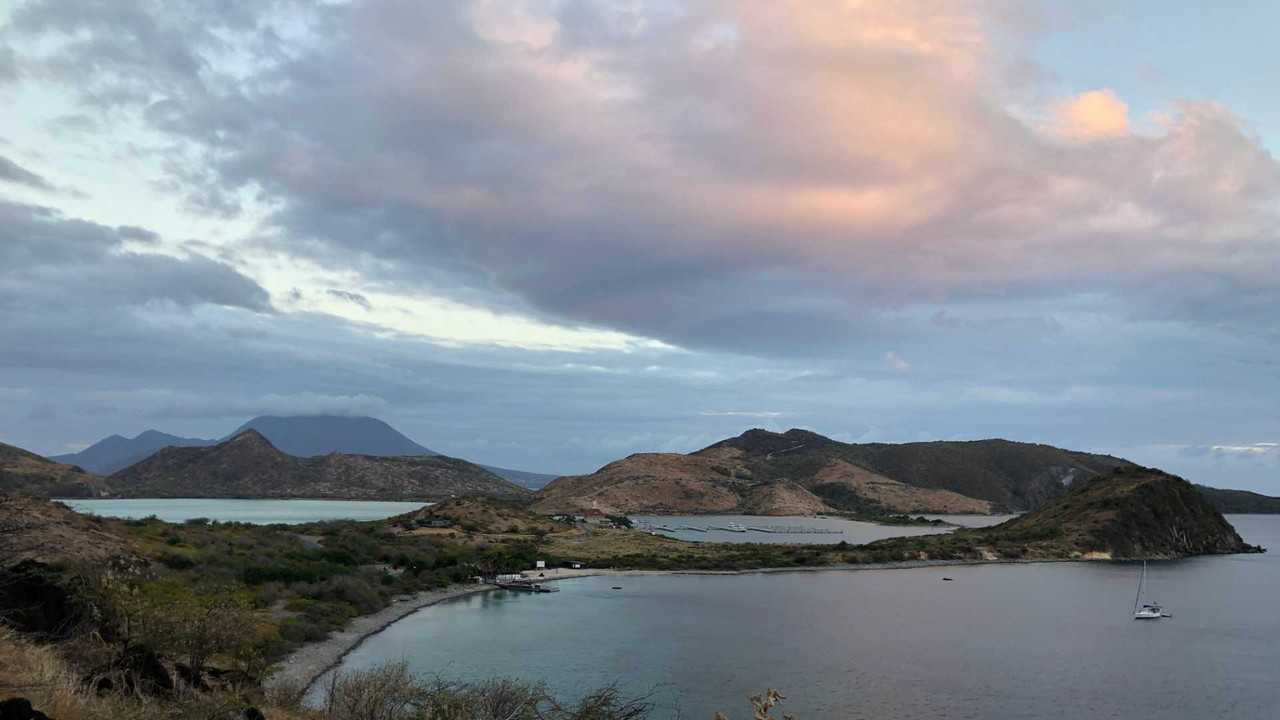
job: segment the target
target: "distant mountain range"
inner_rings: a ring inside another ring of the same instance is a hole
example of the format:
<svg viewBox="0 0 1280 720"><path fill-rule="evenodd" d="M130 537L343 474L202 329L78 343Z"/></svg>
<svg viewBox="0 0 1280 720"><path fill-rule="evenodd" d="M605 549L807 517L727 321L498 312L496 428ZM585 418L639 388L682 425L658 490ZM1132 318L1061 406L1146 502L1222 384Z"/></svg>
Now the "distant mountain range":
<svg viewBox="0 0 1280 720"><path fill-rule="evenodd" d="M690 454L635 454L589 475L559 478L539 492L536 507L553 513L593 509L626 513L739 512L758 514L809 514L835 511L970 513L1033 510L1064 494L1075 483L1133 463L1116 457L1070 451L1043 445L996 440L894 444L847 444L798 428L781 433L755 429Z"/></svg>
<svg viewBox="0 0 1280 720"><path fill-rule="evenodd" d="M133 438L112 435L79 452L50 457L55 461L81 467L92 473L110 475L139 462L166 447L208 447L235 436L246 430L255 430L264 436L279 451L302 458L338 453L378 456L432 456L438 453L412 440L385 422L376 418L318 415L314 416L262 416L251 419L223 438L211 439L181 437L150 429ZM525 488L538 489L557 476L490 466L481 467Z"/></svg>
<svg viewBox="0 0 1280 720"><path fill-rule="evenodd" d="M141 462L112 474L108 479L112 494L119 497L312 498L440 501L451 497L480 495L515 499L528 496L532 492L467 461L438 455L386 456L346 453L333 453L305 458L282 452L257 430L247 429L224 441L209 447L165 447Z"/></svg>
<svg viewBox="0 0 1280 720"><path fill-rule="evenodd" d="M46 459L18 448L0 445L0 492L58 496L203 497L274 497L421 498L473 493L532 499L538 512L679 513L821 514L829 512L890 513L978 513L1034 510L1065 494L1083 480L1135 465L1121 458L998 439L958 442L848 444L797 428L783 433L754 429L690 454L640 453L609 464L591 474L558 478L532 496L524 490L540 486L553 476L478 465L440 456L377 419L328 416L282 417L263 416L244 423L230 438L261 439L254 452L232 451L228 441L187 438L150 430L130 439L113 435L78 453ZM1280 513L1280 499L1251 492L1196 486L1221 513Z"/></svg>

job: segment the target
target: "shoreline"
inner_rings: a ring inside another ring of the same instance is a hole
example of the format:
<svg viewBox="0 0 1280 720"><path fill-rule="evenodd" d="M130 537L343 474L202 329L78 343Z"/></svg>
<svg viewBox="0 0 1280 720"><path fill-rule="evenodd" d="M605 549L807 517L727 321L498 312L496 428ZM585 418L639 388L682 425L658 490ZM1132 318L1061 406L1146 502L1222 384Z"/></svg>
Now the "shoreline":
<svg viewBox="0 0 1280 720"><path fill-rule="evenodd" d="M268 688L295 684L308 692L323 675L340 664L343 659L367 640L414 612L448 600L500 589L495 586L468 584L440 590L426 591L397 601L377 612L355 618L344 628L324 639L303 645L277 664L277 669L263 685ZM522 572L527 578L541 582L548 582L598 576L627 577L666 575L685 575L724 576L758 574L892 570L973 565L1057 563L1062 562L1098 562L1081 559L984 559L980 560L919 560L879 563L721 570L636 570L589 568L577 570L555 569Z"/></svg>
<svg viewBox="0 0 1280 720"><path fill-rule="evenodd" d="M439 590L426 591L401 599L374 613L354 618L341 630L330 634L327 638L303 645L279 662L276 669L263 684L268 688L295 684L308 692L318 679L341 662L345 656L360 646L363 642L396 622L421 609L447 600L498 589L490 585L467 584Z"/></svg>

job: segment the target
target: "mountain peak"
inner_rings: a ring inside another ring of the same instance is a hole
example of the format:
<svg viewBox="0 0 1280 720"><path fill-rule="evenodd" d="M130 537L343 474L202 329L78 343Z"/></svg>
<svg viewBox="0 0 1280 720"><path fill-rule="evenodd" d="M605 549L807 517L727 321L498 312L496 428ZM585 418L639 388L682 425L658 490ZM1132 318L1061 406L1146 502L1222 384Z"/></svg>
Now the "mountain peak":
<svg viewBox="0 0 1280 720"><path fill-rule="evenodd" d="M154 429L148 429L138 434L133 440L149 440L156 439L156 440L172 438L173 436Z"/></svg>
<svg viewBox="0 0 1280 720"><path fill-rule="evenodd" d="M229 439L219 444L219 446L230 447L253 447L268 448L274 451L279 451L263 434L254 429L248 429L236 433Z"/></svg>
<svg viewBox="0 0 1280 720"><path fill-rule="evenodd" d="M833 440L817 433L807 430L792 428L783 433L779 433L759 428L752 428L735 437L717 443L705 449L724 447L731 447L743 450L750 455L776 453L805 447L810 449L835 444Z"/></svg>
<svg viewBox="0 0 1280 720"><path fill-rule="evenodd" d="M436 455L437 453L413 441L382 420L365 416L317 415L280 416L265 415L253 418L242 425L233 435L249 429L258 431L271 440L275 447L283 452L300 457L314 457L336 452L377 456L407 456Z"/></svg>

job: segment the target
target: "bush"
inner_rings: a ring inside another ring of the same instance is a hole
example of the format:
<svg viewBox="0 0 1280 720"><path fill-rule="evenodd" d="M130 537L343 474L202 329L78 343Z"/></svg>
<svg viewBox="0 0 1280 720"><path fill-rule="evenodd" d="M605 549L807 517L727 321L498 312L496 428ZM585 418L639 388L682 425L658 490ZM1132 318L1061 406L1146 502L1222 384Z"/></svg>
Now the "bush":
<svg viewBox="0 0 1280 720"><path fill-rule="evenodd" d="M165 552L158 558L160 563L171 569L178 570L184 570L194 567L196 563L190 558L182 554L170 552Z"/></svg>

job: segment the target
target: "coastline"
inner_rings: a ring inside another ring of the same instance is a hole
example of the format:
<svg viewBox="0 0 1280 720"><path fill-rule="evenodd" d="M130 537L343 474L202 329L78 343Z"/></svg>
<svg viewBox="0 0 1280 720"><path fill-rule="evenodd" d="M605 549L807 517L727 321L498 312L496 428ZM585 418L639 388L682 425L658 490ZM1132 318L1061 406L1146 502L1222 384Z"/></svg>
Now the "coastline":
<svg viewBox="0 0 1280 720"><path fill-rule="evenodd" d="M339 664L344 657L366 640L401 619L420 609L454 598L498 589L489 585L466 584L440 590L426 591L401 599L374 613L354 618L341 630L333 633L323 640L305 644L278 663L277 669L263 685L267 687L298 686L308 690L326 672Z"/></svg>
<svg viewBox="0 0 1280 720"><path fill-rule="evenodd" d="M421 609L448 600L482 592L497 590L497 586L469 584L433 591L427 591L402 599L375 613L355 618L344 628L325 639L303 645L277 664L277 669L265 683L265 687L296 686L309 691L320 677L341 663L342 659L368 639L396 622ZM630 570L587 568L578 570L564 569L551 569L523 572L529 579L544 582L599 576L702 575L735 575L818 572L847 572L973 565L1050 563L1063 562L1095 562L1081 559L984 559L980 560L920 560L879 563L721 570Z"/></svg>

